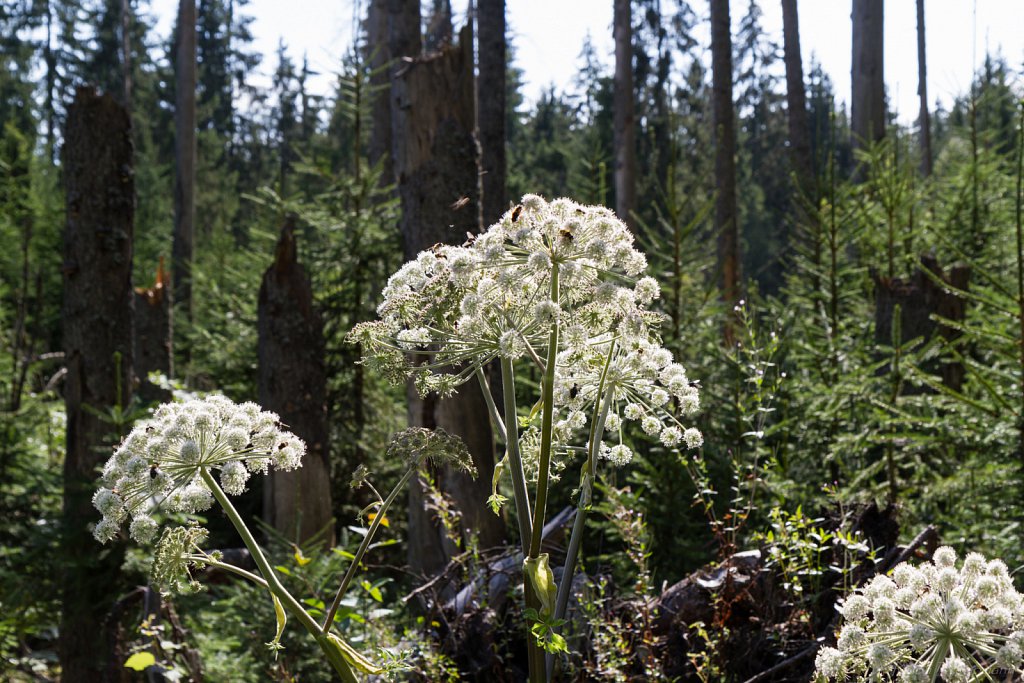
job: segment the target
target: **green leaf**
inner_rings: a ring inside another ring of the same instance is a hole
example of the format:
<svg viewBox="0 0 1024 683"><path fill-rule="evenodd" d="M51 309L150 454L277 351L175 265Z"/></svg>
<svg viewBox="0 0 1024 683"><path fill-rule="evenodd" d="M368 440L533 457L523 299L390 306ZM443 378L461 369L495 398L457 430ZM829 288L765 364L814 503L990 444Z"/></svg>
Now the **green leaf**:
<svg viewBox="0 0 1024 683"><path fill-rule="evenodd" d="M557 591L552 572L549 565L549 557L547 553L543 553L536 558L528 558L524 560L524 572L542 605L542 614L549 615L554 612L554 605Z"/></svg>
<svg viewBox="0 0 1024 683"><path fill-rule="evenodd" d="M361 584L364 590L377 602L382 602L383 598L382 593L378 587L372 585L369 581L363 580Z"/></svg>
<svg viewBox="0 0 1024 683"><path fill-rule="evenodd" d="M125 667L138 671L143 671L156 663L156 658L152 653L146 652L139 652L130 656L125 663Z"/></svg>
<svg viewBox="0 0 1024 683"><path fill-rule="evenodd" d="M278 650L284 649L280 643L280 639L287 622L287 615L279 598L272 593L271 595L274 603L277 625L277 630L274 639L266 645L274 652L276 660Z"/></svg>

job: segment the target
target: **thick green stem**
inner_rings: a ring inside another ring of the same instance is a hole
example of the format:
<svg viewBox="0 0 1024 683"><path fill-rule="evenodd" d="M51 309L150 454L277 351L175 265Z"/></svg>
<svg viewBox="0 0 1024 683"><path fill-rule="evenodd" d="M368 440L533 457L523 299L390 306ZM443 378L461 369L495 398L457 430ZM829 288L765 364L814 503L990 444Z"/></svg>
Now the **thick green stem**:
<svg viewBox="0 0 1024 683"><path fill-rule="evenodd" d="M553 401L555 372L559 342L559 323L557 318L552 324L549 336L547 360L544 371L542 383L542 410L541 441L536 499L534 510L532 534L528 558L536 558L540 554L550 473L553 427ZM559 270L557 262L552 264L550 291L551 302L559 303Z"/></svg>
<svg viewBox="0 0 1024 683"><path fill-rule="evenodd" d="M503 400L505 416L506 438L506 445L513 488L521 545L525 554L531 535L531 517L529 495L526 485L525 474L519 449L518 432L518 421L516 409L514 372L511 359L501 358Z"/></svg>
<svg viewBox="0 0 1024 683"><path fill-rule="evenodd" d="M527 558L531 560L540 557L550 472L553 430L554 386L559 340L559 323L557 318L552 324L549 336L547 359L544 369L542 381L542 413L541 436L536 499L533 513L532 530ZM545 653L538 645L531 632L528 636L529 683L547 683ZM541 602L532 585L530 578L526 576L524 589L527 608L540 611ZM559 271L557 262L552 264L550 294L550 300L557 303L559 299Z"/></svg>
<svg viewBox="0 0 1024 683"><path fill-rule="evenodd" d="M320 630L325 635L329 632L342 600L360 564L388 510L400 492L404 491L407 485L418 469L419 461L409 468L393 489L377 511L366 534L363 538L341 583Z"/></svg>
<svg viewBox="0 0 1024 683"><path fill-rule="evenodd" d="M576 516L571 534L563 569L562 580L559 586L554 617L556 621L564 618L582 539L582 534L591 502L591 496L596 467L596 461L601 442L601 436L610 407L612 390L610 388L604 396L596 426L591 435L590 445L588 457L581 480L580 492Z"/></svg>
<svg viewBox="0 0 1024 683"><path fill-rule="evenodd" d="M232 503L211 474L205 467L200 467L200 474L203 480L238 532L267 583L269 591L280 600L281 604L297 619L316 640L338 674L347 683L358 683L350 665L328 641L320 631L319 625L280 582L273 568L267 560L258 544Z"/></svg>

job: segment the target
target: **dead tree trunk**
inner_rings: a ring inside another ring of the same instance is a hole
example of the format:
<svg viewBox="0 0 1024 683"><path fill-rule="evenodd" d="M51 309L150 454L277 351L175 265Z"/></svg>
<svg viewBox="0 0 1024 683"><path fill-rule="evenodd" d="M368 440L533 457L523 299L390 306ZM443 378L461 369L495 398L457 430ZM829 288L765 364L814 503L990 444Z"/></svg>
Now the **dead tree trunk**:
<svg viewBox="0 0 1024 683"><path fill-rule="evenodd" d="M505 0L479 0L478 7L479 47L479 80L477 90L477 98L482 175L482 212L484 225L489 225L497 221L508 207L506 180L506 118L507 114L506 93L506 74L507 68Z"/></svg>
<svg viewBox="0 0 1024 683"><path fill-rule="evenodd" d="M461 31L457 45L445 46L438 52L413 59L394 81L393 97L395 168L402 208L402 230L406 259L414 258L418 252L438 242L459 243L480 228L479 146L475 137L475 109L471 25ZM477 532L484 547L499 542L503 537L502 522L486 508L494 462L494 446L486 408L477 385L468 382L451 400L417 399L410 389L410 425L441 427L463 438L473 457L480 476L475 480L448 468L433 473L439 489L453 499L462 514L462 533ZM450 548L445 548L444 533L425 507L421 485L415 482L410 491L409 522L409 560L413 570L428 573L443 568Z"/></svg>
<svg viewBox="0 0 1024 683"><path fill-rule="evenodd" d="M118 580L123 551L117 544L101 550L88 528L99 518L91 503L97 468L118 438L116 427L101 417L110 407L129 402L132 384L133 291L131 285L134 196L133 155L130 121L126 110L109 95L98 96L92 89L80 88L68 111L63 156L67 217L64 235L63 345L67 370L65 393L67 426L62 529L63 599L59 649L64 681L100 681L109 655L104 649L103 624L118 595Z"/></svg>
<svg viewBox="0 0 1024 683"><path fill-rule="evenodd" d="M154 284L151 288L135 288L134 321L135 332L134 351L134 372L139 381L139 394L144 400L163 401L171 399L169 393L148 381L149 372L158 372L169 378L173 375L172 314L173 298L167 282L162 256L159 263Z"/></svg>
<svg viewBox="0 0 1024 683"><path fill-rule="evenodd" d="M861 148L883 139L885 132L884 41L883 0L853 0L852 11L852 62L851 129L854 148Z"/></svg>
<svg viewBox="0 0 1024 683"><path fill-rule="evenodd" d="M388 15L384 0L371 0L367 12L366 28L367 34L366 59L370 69L369 81L371 90L370 119L371 124L368 148L368 159L370 164L383 163L382 184L391 184L393 169L390 156L391 137L389 88L390 84L390 53L387 42L388 30Z"/></svg>
<svg viewBox="0 0 1024 683"><path fill-rule="evenodd" d="M917 42L919 69L918 68L920 108L919 118L921 155L921 173L926 177L932 174L932 158L930 120L927 91L926 42L924 0L917 0Z"/></svg>
<svg viewBox="0 0 1024 683"><path fill-rule="evenodd" d="M195 189L197 149L196 134L196 0L180 0L177 28L176 106L175 111L175 218L172 251L172 282L174 289L174 300L180 304L187 320L191 321L192 309L192 266L194 249Z"/></svg>
<svg viewBox="0 0 1024 683"><path fill-rule="evenodd" d="M372 0L368 12L368 47L370 51L371 85L374 90L371 112L372 124L369 146L369 163L381 162L383 166L382 181L386 184L395 183L392 151L392 107L391 84L396 74L404 67L403 58L417 56L420 52L420 3L409 0Z"/></svg>
<svg viewBox="0 0 1024 683"><path fill-rule="evenodd" d="M264 274L258 300L258 323L259 401L262 406L279 414L283 423L306 442L308 450L302 467L293 472L272 472L264 485L264 519L289 540L299 544L327 528L324 540L333 541L333 526L326 412L326 379L324 365L323 323L314 308L311 285L304 268L298 263L294 233L294 217L288 217L277 245L274 261Z"/></svg>
<svg viewBox="0 0 1024 683"><path fill-rule="evenodd" d="M712 67L713 73L712 96L715 154L715 228L718 235L718 254L721 292L725 302L730 308L738 302L740 297L740 271L739 238L736 193L736 170L735 166L736 138L733 103L731 29L728 0L710 0ZM729 342L731 327L727 327L726 336Z"/></svg>
<svg viewBox="0 0 1024 683"><path fill-rule="evenodd" d="M614 0L613 30L615 45L615 55L613 123L614 141L614 181L616 197L616 213L631 229L635 228L633 214L636 208L636 160L635 125L632 58L632 27L631 0Z"/></svg>

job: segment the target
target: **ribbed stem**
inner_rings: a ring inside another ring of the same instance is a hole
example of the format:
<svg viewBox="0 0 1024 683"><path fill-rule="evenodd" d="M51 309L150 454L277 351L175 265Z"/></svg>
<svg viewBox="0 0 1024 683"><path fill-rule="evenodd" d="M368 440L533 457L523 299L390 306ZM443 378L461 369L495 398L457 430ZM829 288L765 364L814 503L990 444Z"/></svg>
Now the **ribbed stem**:
<svg viewBox="0 0 1024 683"><path fill-rule="evenodd" d="M479 366L475 371L477 377L488 409L489 414L500 439L507 444L507 431L504 422L499 413L491 392L490 385L482 370Z"/></svg>
<svg viewBox="0 0 1024 683"><path fill-rule="evenodd" d="M505 416L506 438L506 445L512 482L521 543L525 554L531 535L531 510L523 465L519 449L518 430L518 421L516 409L514 373L511 359L501 358L503 400Z"/></svg>
<svg viewBox="0 0 1024 683"><path fill-rule="evenodd" d="M554 383L559 341L559 322L557 318L552 323L549 337L547 358L542 381L542 412L541 441L536 499L534 510L532 534L528 558L537 558L540 554L550 474L553 428L553 403ZM557 262L552 264L550 288L550 299L557 304L559 300L559 269Z"/></svg>

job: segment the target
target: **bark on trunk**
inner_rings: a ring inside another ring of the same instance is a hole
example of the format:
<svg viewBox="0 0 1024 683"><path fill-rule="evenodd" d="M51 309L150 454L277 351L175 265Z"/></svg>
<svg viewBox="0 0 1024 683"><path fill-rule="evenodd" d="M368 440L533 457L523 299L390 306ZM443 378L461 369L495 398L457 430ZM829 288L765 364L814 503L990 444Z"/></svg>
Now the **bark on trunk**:
<svg viewBox="0 0 1024 683"><path fill-rule="evenodd" d="M323 541L333 542L333 524L328 451L323 325L319 315L314 309L311 285L304 268L298 263L294 231L294 217L288 217L277 245L274 262L264 274L258 300L258 356L259 368L258 389L260 405L281 415L281 421L306 442L308 450L302 467L292 472L271 472L264 485L264 519L286 538L299 544L327 528Z"/></svg>
<svg viewBox="0 0 1024 683"><path fill-rule="evenodd" d="M394 140L395 168L402 208L402 230L406 259L414 258L418 252L438 242L459 243L480 228L479 146L474 135L475 109L471 25L461 30L458 44L412 60L396 79L393 90ZM480 476L475 480L449 469L434 473L439 489L450 495L462 513L462 534L475 531L485 547L499 542L503 537L502 522L486 508L494 462L494 447L486 408L477 384L467 383L454 398L442 401L417 399L410 390L410 423L417 426L441 427L463 438L473 457ZM444 534L424 505L422 487L417 482L410 488L409 527L409 561L414 571L429 573L441 569L447 561Z"/></svg>
<svg viewBox="0 0 1024 683"><path fill-rule="evenodd" d="M926 177L932 175L932 158L930 119L928 104L927 85L925 17L924 12L924 0L917 0L917 41L919 69L919 86L920 110L919 117L921 156L921 172Z"/></svg>
<svg viewBox="0 0 1024 683"><path fill-rule="evenodd" d="M479 44L479 81L477 91L479 134L481 149L482 183L482 209L484 225L490 225L498 220L508 207L506 183L506 74L507 68L505 0L479 0L478 10Z"/></svg>
<svg viewBox="0 0 1024 683"><path fill-rule="evenodd" d="M173 298L167 282L163 258L161 257L153 286L149 288L135 288L134 311L135 339L134 344L134 372L139 381L139 393L142 398L149 401L165 401L171 398L170 393L149 382L148 373L158 372L168 377L173 376L172 315Z"/></svg>
<svg viewBox="0 0 1024 683"><path fill-rule="evenodd" d="M731 307L737 303L740 297L740 270L738 221L737 217L735 156L736 142L732 94L732 84L731 29L728 0L710 0L712 65L713 74L712 97L715 152L715 179L716 185L715 226L718 237L718 253L720 276L720 284L724 301Z"/></svg>
<svg viewBox="0 0 1024 683"><path fill-rule="evenodd" d="M118 543L102 549L92 537L90 527L99 518L91 503L97 469L119 437L102 415L112 406L128 404L132 385L133 292L131 283L134 201L133 151L128 112L108 94L99 97L92 89L80 88L68 112L63 155L67 216L64 235L63 345L67 367L65 394L67 426L62 529L63 601L59 649L64 681L110 681L109 671L120 671L124 662L111 662L104 646L104 622L118 595L123 548Z"/></svg>
<svg viewBox="0 0 1024 683"><path fill-rule="evenodd" d="M854 148L859 148L882 139L885 134L885 116L883 0L853 0L852 11L852 65L851 128Z"/></svg>
<svg viewBox="0 0 1024 683"><path fill-rule="evenodd" d="M784 45L784 55L787 89L788 128L790 141L791 161L799 189L809 198L813 199L813 187L814 181L810 142L810 133L806 103L805 83L803 75L797 6L797 0L782 0Z"/></svg>
<svg viewBox="0 0 1024 683"><path fill-rule="evenodd" d="M132 17L130 0L121 0L121 31L122 53L123 103L130 115L132 110L132 92L133 88L132 75L131 32L131 23Z"/></svg>
<svg viewBox="0 0 1024 683"><path fill-rule="evenodd" d="M175 128L175 219L172 252L172 281L175 301L180 304L187 320L191 320L192 308L192 267L194 247L196 158L197 154L196 129L196 0L180 0L178 21Z"/></svg>
<svg viewBox="0 0 1024 683"><path fill-rule="evenodd" d="M392 152L392 83L396 73L404 68L403 58L419 56L421 50L420 39L420 5L414 0L373 0L368 11L368 39L372 72L371 83L375 93L371 110L372 126L369 148L369 159L371 163L383 162L382 182L392 184L395 180Z"/></svg>
<svg viewBox="0 0 1024 683"><path fill-rule="evenodd" d="M614 146L614 179L616 198L616 213L631 229L635 228L632 214L636 207L636 189L635 128L632 56L631 0L614 0L613 30L615 45L614 101L613 112Z"/></svg>

